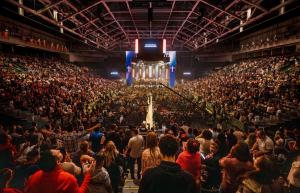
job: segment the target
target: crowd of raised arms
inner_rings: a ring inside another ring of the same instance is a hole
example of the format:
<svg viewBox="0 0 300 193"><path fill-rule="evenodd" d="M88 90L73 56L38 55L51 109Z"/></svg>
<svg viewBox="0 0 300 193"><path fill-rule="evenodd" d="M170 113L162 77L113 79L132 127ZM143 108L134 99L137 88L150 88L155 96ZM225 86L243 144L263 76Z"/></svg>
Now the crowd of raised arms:
<svg viewBox="0 0 300 193"><path fill-rule="evenodd" d="M96 76L86 67L79 67L58 58L44 58L16 55L0 54L0 105L3 112L21 115L26 112L31 115L31 126L25 126L9 121L0 124L0 193L70 193L75 192L86 193L121 193L125 178L132 178L139 186L138 193L190 193L203 192L238 193L293 193L300 192L300 128L282 124L291 117L299 117L300 101L300 66L298 57L275 57L247 60L227 66L200 79L176 86L175 91L188 99L184 99L163 88L148 89L127 87L116 81L107 80ZM150 128L142 124L145 119L147 111L147 97L150 91L153 96L155 128ZM220 121L222 116L230 116L245 124L243 128L223 126ZM190 127L196 118L206 118L217 120L210 128ZM262 123L277 123L281 125L271 130L258 126ZM212 113L202 114L210 105Z"/></svg>

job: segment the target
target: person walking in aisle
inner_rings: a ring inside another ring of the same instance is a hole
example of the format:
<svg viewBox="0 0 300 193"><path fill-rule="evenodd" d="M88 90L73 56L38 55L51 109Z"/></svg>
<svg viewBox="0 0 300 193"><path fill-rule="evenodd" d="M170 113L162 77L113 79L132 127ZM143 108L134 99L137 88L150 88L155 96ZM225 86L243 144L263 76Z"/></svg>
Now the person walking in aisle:
<svg viewBox="0 0 300 193"><path fill-rule="evenodd" d="M129 167L132 180L133 179L135 179L134 170L134 166L136 160L137 162L138 167L137 176L139 180L141 176L141 160L144 144L144 140L142 136L141 136L136 128L135 128L130 132L132 132L132 136L129 141L128 144L127 155L129 155Z"/></svg>

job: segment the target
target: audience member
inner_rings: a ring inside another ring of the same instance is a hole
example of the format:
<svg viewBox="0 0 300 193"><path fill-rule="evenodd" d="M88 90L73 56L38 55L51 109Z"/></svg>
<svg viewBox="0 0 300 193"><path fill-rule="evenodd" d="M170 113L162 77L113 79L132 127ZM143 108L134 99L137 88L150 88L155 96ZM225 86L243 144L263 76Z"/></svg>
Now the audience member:
<svg viewBox="0 0 300 193"><path fill-rule="evenodd" d="M187 171L193 175L196 180L199 180L200 178L201 161L200 157L201 158L199 151L200 144L197 140L193 139L189 139L186 144L185 150L179 154L178 159L177 157L176 163L178 163L183 170Z"/></svg>
<svg viewBox="0 0 300 193"><path fill-rule="evenodd" d="M91 174L91 179L89 184L87 193L112 193L112 189L111 184L110 177L107 171L103 166L104 166L104 162L105 158L103 154L97 154L95 157L96 164L95 169Z"/></svg>
<svg viewBox="0 0 300 193"><path fill-rule="evenodd" d="M74 192L83 193L87 192L88 186L91 179L91 174L94 170L95 164L93 161L89 166L86 171L85 177L80 187L78 185L76 178L72 175L62 170L59 165L59 157L60 152L57 150L46 150L41 153L41 157L39 163L40 170L32 175L29 179L25 188L25 193L38 193L42 192L46 193L65 192Z"/></svg>
<svg viewBox="0 0 300 193"><path fill-rule="evenodd" d="M219 161L220 165L223 169L223 173L221 185L220 190L221 193L229 193L236 192L239 184L238 179L247 172L253 170L253 165L251 161L250 153L248 145L242 142L241 142L237 144L231 149L231 150L230 154L223 158Z"/></svg>
<svg viewBox="0 0 300 193"><path fill-rule="evenodd" d="M175 156L178 150L178 143L177 139L170 135L166 135L161 138L159 142L159 146L162 156L162 160L159 166L146 170L141 181L139 189L139 193L154 193L152 192L159 193L196 193L196 186L195 181L192 175L185 171L181 169L179 165L175 161Z"/></svg>
<svg viewBox="0 0 300 193"><path fill-rule="evenodd" d="M3 168L5 169L0 169L0 192L3 193L21 193L23 192L19 190L14 188L10 188L10 183L13 177L13 172L12 170L8 168Z"/></svg>
<svg viewBox="0 0 300 193"><path fill-rule="evenodd" d="M158 145L158 138L155 132L150 132L147 134L146 141L147 145L146 146L147 148L143 151L142 156L142 167L141 169L143 175L147 169L155 167L159 165L161 160L161 156L160 151Z"/></svg>
<svg viewBox="0 0 300 193"><path fill-rule="evenodd" d="M139 180L141 176L141 160L144 144L144 140L142 136L140 135L139 134L137 129L134 129L130 132L132 133L132 137L130 139L128 143L128 150L127 150L129 157L129 165L131 177L133 179L135 179L134 170L134 166L136 160L137 162L138 168L137 172L137 176Z"/></svg>

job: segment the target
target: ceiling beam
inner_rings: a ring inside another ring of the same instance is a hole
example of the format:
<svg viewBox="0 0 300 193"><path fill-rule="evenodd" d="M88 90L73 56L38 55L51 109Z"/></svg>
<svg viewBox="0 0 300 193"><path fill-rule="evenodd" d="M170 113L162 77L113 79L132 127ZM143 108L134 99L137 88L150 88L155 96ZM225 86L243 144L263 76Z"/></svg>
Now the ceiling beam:
<svg viewBox="0 0 300 193"><path fill-rule="evenodd" d="M170 9L166 8L167 9L157 8L155 9L155 13L169 13L170 11ZM132 9L132 13L145 13L145 9ZM190 11L188 10L177 10L175 11L173 10L174 13L187 13ZM116 14L125 14L129 12L126 11L112 11Z"/></svg>
<svg viewBox="0 0 300 193"><path fill-rule="evenodd" d="M223 10L220 8L214 5L203 0L201 0L201 2L215 9L217 9L217 10L227 14L228 15L229 15L239 20L243 21L244 20L240 17L227 11L226 9L224 10Z"/></svg>
<svg viewBox="0 0 300 193"><path fill-rule="evenodd" d="M46 6L45 7L40 9L40 10L37 11L38 14L39 12L39 14L48 10L52 8L53 7L54 7L65 1L66 0L61 0L57 2Z"/></svg>
<svg viewBox="0 0 300 193"><path fill-rule="evenodd" d="M87 22L77 27L73 28L73 30L77 30L90 24L93 22L95 22L99 20L99 18L94 18L96 19L90 20Z"/></svg>
<svg viewBox="0 0 300 193"><path fill-rule="evenodd" d="M110 15L115 21L121 30L124 34L128 41L129 44L129 39L125 31L118 21L115 17L114 14L113 14L108 6L105 1L101 1L104 6Z"/></svg>
<svg viewBox="0 0 300 193"><path fill-rule="evenodd" d="M215 21L218 17L224 14L224 12L219 12L215 17L204 26L202 27L205 28ZM229 9L238 2L241 0L235 0L231 2L225 9L226 12L228 9ZM193 35L187 40L184 42L184 44L188 42L192 39L198 34L202 32L202 29L200 30Z"/></svg>
<svg viewBox="0 0 300 193"><path fill-rule="evenodd" d="M228 27L224 25L214 21L204 16L203 15L203 19L204 19L209 22L211 22L215 24L228 30L230 30L230 28L228 28ZM193 13L199 16L199 14L195 12Z"/></svg>
<svg viewBox="0 0 300 193"><path fill-rule="evenodd" d="M242 0L243 2L256 8L264 12L264 13L268 12L266 9L261 6L251 2L247 0Z"/></svg>
<svg viewBox="0 0 300 193"><path fill-rule="evenodd" d="M225 36L226 35L234 31L239 29L242 26L248 25L257 21L270 13L273 13L271 12L276 11L282 7L290 4L298 0L288 0L283 3L272 8L267 12L264 12L251 19L248 20L242 25L237 26L229 31L226 32L222 34L218 37L216 37L201 45L200 46L199 48L205 46L205 45L215 41L215 40Z"/></svg>
<svg viewBox="0 0 300 193"><path fill-rule="evenodd" d="M199 27L201 29L211 33L217 36L220 35L208 29L203 27L188 20L187 22L188 22L193 25ZM195 33L195 32L196 31L192 32Z"/></svg>
<svg viewBox="0 0 300 193"><path fill-rule="evenodd" d="M193 12L196 8L200 2L200 0L197 0L196 2L189 13L188 14L184 21L183 21L181 25L174 36L174 37L171 43L173 45L175 39L177 35L184 25Z"/></svg>
<svg viewBox="0 0 300 193"><path fill-rule="evenodd" d="M99 27L98 27L95 29L91 31L84 35L85 36L87 36L99 30L102 30L103 28L108 26L116 22L113 21L103 26ZM106 33L109 35L107 31Z"/></svg>
<svg viewBox="0 0 300 193"><path fill-rule="evenodd" d="M79 37L92 43L92 45L90 46L96 47L97 43L91 39L84 37L82 34L78 33L71 29L63 25L60 25L58 22L47 17L28 7L13 0L8 0L6 1L16 6L24 9L25 11L30 13L38 17L39 17L44 20L60 28L62 28L67 31ZM101 45L99 46L103 48L106 50L108 49Z"/></svg>
<svg viewBox="0 0 300 193"><path fill-rule="evenodd" d="M164 35L167 27L170 19L173 11L174 10L175 2L176 4L175 0L172 4L171 10L169 14L168 19L164 28L163 35L162 33L162 38L164 38Z"/></svg>
<svg viewBox="0 0 300 193"><path fill-rule="evenodd" d="M61 20L63 22L71 18L72 17L73 17L91 8L101 3L103 1L98 1L96 2L91 5L90 5L87 7L81 10L79 10L76 12L67 16Z"/></svg>
<svg viewBox="0 0 300 193"><path fill-rule="evenodd" d="M65 3L76 12L80 11L68 0L65 0ZM88 18L85 14L81 12L82 13L78 13L87 20L88 23L91 19ZM102 42L105 42L107 39L105 37L101 36L102 37L96 36L101 39ZM90 23L97 28L99 27L93 22ZM103 34L107 36L107 33L106 35L104 31L104 34L102 30L102 32ZM75 22L69 19L69 21L73 22L73 23ZM82 23L84 22L80 21L78 22ZM78 25L77 23L74 24ZM113 39L110 40L114 41ZM74 19L78 20L75 18L74 18ZM108 38L110 38L109 35Z"/></svg>
<svg viewBox="0 0 300 193"><path fill-rule="evenodd" d="M130 6L128 2L128 0L126 0L126 5L131 17L133 23L136 30L137 36L139 40L140 38L140 36L135 22L133 18L133 17Z"/></svg>

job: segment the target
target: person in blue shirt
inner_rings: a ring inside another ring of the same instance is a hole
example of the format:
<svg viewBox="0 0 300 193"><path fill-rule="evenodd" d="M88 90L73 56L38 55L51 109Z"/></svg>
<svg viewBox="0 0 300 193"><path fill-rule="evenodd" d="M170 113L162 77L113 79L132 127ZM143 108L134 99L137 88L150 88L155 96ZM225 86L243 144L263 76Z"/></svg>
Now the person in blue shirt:
<svg viewBox="0 0 300 193"><path fill-rule="evenodd" d="M95 130L90 134L90 138L92 151L96 153L100 151L103 147L105 141L105 137L103 133L100 130L101 125L99 123L99 126L93 129Z"/></svg>

